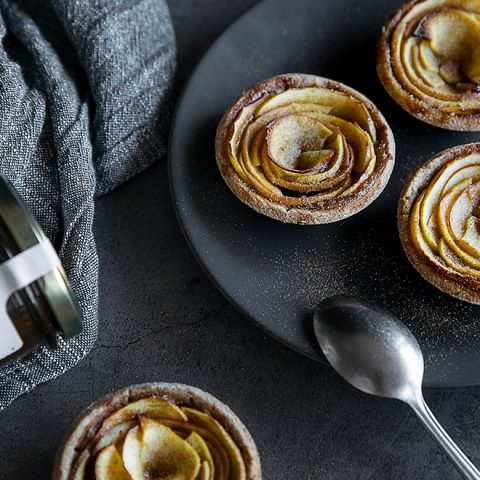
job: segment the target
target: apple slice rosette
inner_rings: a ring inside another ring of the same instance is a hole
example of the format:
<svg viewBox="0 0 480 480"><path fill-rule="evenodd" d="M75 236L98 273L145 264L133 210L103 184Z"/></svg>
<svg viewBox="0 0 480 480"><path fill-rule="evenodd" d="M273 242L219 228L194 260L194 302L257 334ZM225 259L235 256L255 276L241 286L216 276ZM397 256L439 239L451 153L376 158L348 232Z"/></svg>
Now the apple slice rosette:
<svg viewBox="0 0 480 480"><path fill-rule="evenodd" d="M54 480L142 480L146 479L165 480L261 480L261 474L257 451L252 439L237 417L225 406L209 395L191 387L171 384L146 384L128 388L110 396L94 405L85 412L69 434L57 457Z"/></svg>
<svg viewBox="0 0 480 480"><path fill-rule="evenodd" d="M480 303L480 143L475 143L449 149L437 155L418 170L407 183L402 193L398 210L398 223L401 240L405 251L412 264L425 279L443 291L457 298L473 303Z"/></svg>
<svg viewBox="0 0 480 480"><path fill-rule="evenodd" d="M405 110L422 121L442 128L465 131L480 131L480 2L465 0L416 0L404 4L392 17L384 28L378 44L377 59L377 69L380 79L390 96Z"/></svg>
<svg viewBox="0 0 480 480"><path fill-rule="evenodd" d="M304 224L328 223L345 218L366 207L380 194L389 179L394 164L394 143L392 134L385 120L376 107L361 94L338 82L311 75L289 74L278 76L257 85L245 93L226 113L218 126L216 141L216 158L222 176L231 189L241 200L260 213L285 222Z"/></svg>

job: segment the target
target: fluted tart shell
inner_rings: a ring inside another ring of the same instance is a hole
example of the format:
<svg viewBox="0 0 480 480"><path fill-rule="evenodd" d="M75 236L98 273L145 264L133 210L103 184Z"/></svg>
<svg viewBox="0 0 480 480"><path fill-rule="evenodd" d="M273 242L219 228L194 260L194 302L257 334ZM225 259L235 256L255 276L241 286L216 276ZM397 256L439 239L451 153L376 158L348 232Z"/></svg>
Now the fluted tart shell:
<svg viewBox="0 0 480 480"><path fill-rule="evenodd" d="M301 74L284 74L259 83L244 93L226 112L218 125L216 137L216 160L223 179L238 198L257 212L280 221L297 224L322 224L338 221L357 213L374 201L386 186L394 165L395 146L392 133L386 121L375 105L363 95L342 83L313 75Z"/></svg>
<svg viewBox="0 0 480 480"><path fill-rule="evenodd" d="M442 128L460 131L480 131L480 2L467 0L414 0L404 4L393 14L384 27L377 46L377 73L388 94L406 111L421 121Z"/></svg>
<svg viewBox="0 0 480 480"><path fill-rule="evenodd" d="M146 383L128 387L111 394L93 404L82 413L71 427L57 453L54 467L53 480L70 480L77 460L80 454L85 451L101 428L104 420L130 403L143 399L154 397L165 399L179 406L193 408L207 414L219 422L237 446L241 454L245 468L247 480L261 480L262 476L259 455L255 444L250 434L239 418L233 413L231 409L209 394L197 388L181 384L169 383Z"/></svg>
<svg viewBox="0 0 480 480"><path fill-rule="evenodd" d="M419 243L414 241L412 231L412 225L418 225L417 221L412 219L416 211L421 215L422 203L430 185L441 182L443 176L449 179L441 193L441 201L449 202L447 194L453 198L463 199L455 196L460 194L472 198L470 191L475 191L478 198L480 190L480 143L474 143L448 149L435 156L418 169L407 182L400 196L397 215L399 235L404 250L411 264L425 280L433 285L443 292L461 300L480 305L480 280L477 276L473 276L450 267L441 256L440 250L432 257L427 242L422 241L424 248L419 248ZM454 223L456 212L451 207L445 207L447 212ZM452 252L443 235L441 235L441 241L448 251ZM474 172L474 176L469 179L465 177L464 171L470 176L469 170ZM474 243L478 241L478 229L477 234L473 233ZM465 162L465 165L454 166L457 161ZM472 258L480 263L480 255ZM473 218L477 229L479 225L477 219ZM435 210L439 216L440 201L438 203L439 207ZM464 179L455 184L455 178ZM455 166L448 174L446 169ZM451 255L458 259L454 251ZM457 193L452 189L457 187ZM479 207L474 205L473 210ZM417 210L417 202L420 207ZM470 269L467 263L466 268ZM458 199L456 205L458 209Z"/></svg>

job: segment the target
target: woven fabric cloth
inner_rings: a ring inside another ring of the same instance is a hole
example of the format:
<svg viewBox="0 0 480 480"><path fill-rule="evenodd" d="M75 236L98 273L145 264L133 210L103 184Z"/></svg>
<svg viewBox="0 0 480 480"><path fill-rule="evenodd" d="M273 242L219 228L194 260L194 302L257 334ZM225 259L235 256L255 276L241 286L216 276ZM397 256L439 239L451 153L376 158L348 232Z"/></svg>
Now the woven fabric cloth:
<svg viewBox="0 0 480 480"><path fill-rule="evenodd" d="M8 177L37 218L58 251L83 313L83 332L68 342L59 337L59 346L55 351L43 346L19 360L11 362L0 369L0 410L20 395L66 371L86 355L93 346L97 333L97 294L98 264L92 229L94 198L113 189L165 154L170 92L175 68L175 40L168 8L164 0L0 0L0 172Z"/></svg>

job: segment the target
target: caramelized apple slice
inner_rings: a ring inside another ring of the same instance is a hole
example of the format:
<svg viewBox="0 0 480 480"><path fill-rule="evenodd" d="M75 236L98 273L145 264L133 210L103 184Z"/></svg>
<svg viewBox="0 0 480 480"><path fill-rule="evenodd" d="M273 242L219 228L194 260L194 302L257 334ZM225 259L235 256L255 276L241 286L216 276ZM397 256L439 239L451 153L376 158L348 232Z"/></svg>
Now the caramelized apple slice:
<svg viewBox="0 0 480 480"><path fill-rule="evenodd" d="M214 475L212 473L210 469L210 466L208 462L204 461L201 466L200 472L197 478L197 480L212 480L214 479Z"/></svg>
<svg viewBox="0 0 480 480"><path fill-rule="evenodd" d="M470 277L475 278L480 278L480 270L474 268L464 263L462 259L456 255L456 254L449 246L443 238L439 242L439 253L442 258L448 266L457 272Z"/></svg>
<svg viewBox="0 0 480 480"><path fill-rule="evenodd" d="M471 183L480 179L480 164L478 164L458 169L448 180L442 190L441 197L450 190L457 185L461 183L466 179L471 179Z"/></svg>
<svg viewBox="0 0 480 480"><path fill-rule="evenodd" d="M423 80L419 74L418 69L421 65L418 65L419 61L415 62L414 57L414 52L418 44L419 40L415 37L411 37L407 39L404 45L402 45L401 55L402 59L402 63L405 69L406 74L412 84L421 89L421 83L431 85L430 82ZM432 85L435 87L440 85Z"/></svg>
<svg viewBox="0 0 480 480"><path fill-rule="evenodd" d="M293 89L295 88L288 89L283 92L273 96L265 101L257 110L257 115L260 116L272 110L298 103L320 104L321 109L324 113L328 113L331 111L331 107L324 104L324 102L319 101L318 88L313 87L309 88Z"/></svg>
<svg viewBox="0 0 480 480"><path fill-rule="evenodd" d="M224 447L228 453L231 463L231 476L237 480L246 480L246 470L240 451L230 436L220 424L212 417L193 408L181 407L191 423L209 431L213 434Z"/></svg>
<svg viewBox="0 0 480 480"><path fill-rule="evenodd" d="M439 251L441 248L445 255L445 250L449 248L441 237L439 240L437 251L434 252L426 241L422 233L420 226L420 208L425 192L422 192L416 200L412 209L410 216L410 221L409 225L410 229L410 235L416 249L424 255L435 267L441 271L445 271L448 276L448 271L447 267L454 269L451 264L448 264L442 257Z"/></svg>
<svg viewBox="0 0 480 480"><path fill-rule="evenodd" d="M203 463L207 463L209 467L208 471L213 477L214 473L214 464L213 459L208 446L204 439L200 435L194 431L185 439L192 447L196 451L200 458Z"/></svg>
<svg viewBox="0 0 480 480"><path fill-rule="evenodd" d="M229 453L222 441L212 431L197 424L193 424L189 422L186 424L174 424L168 421L167 426L169 426L180 436L186 439L193 431L203 438L208 447L213 460L215 479L229 479L232 471Z"/></svg>
<svg viewBox="0 0 480 480"><path fill-rule="evenodd" d="M441 234L440 228L439 228L437 215L433 214L432 214L429 219L427 225L428 223L429 228L433 230L435 233L436 237L440 238Z"/></svg>
<svg viewBox="0 0 480 480"><path fill-rule="evenodd" d="M447 191L441 198L438 205L437 214L437 219L440 230L440 235L446 236L452 234L456 237L456 231L458 234L458 228L459 224L463 225L465 218L457 217L455 220L452 216L452 207L465 189L472 183L472 177L467 177ZM463 226L460 228L463 234ZM452 224L452 220L454 220L454 224Z"/></svg>
<svg viewBox="0 0 480 480"><path fill-rule="evenodd" d="M367 169L375 155L374 145L371 137L363 130L360 127L357 123L346 122L338 118L331 119L333 125L337 126L349 145L352 147L354 154L354 160L353 171L357 173L362 173Z"/></svg>
<svg viewBox="0 0 480 480"><path fill-rule="evenodd" d="M327 169L329 164L333 158L335 153L333 149L323 149L325 150L320 150L304 152L301 154L297 161L296 168L300 170L307 171L315 171L322 172Z"/></svg>
<svg viewBox="0 0 480 480"><path fill-rule="evenodd" d="M462 71L472 82L480 82L480 23L477 15L453 8L439 10L425 17L422 23L422 31L425 36L430 42L430 46L433 52L441 58L451 61L459 63Z"/></svg>
<svg viewBox="0 0 480 480"><path fill-rule="evenodd" d="M420 226L420 214L421 206L423 202L425 196L425 192L422 192L417 198L413 206L412 210L410 214L410 220L409 224L410 236L414 244L416 249L420 252L424 253L428 257L430 257L430 249L429 245L425 241Z"/></svg>
<svg viewBox="0 0 480 480"><path fill-rule="evenodd" d="M475 268L480 268L480 259L477 252L480 252L480 238L476 229L470 232L468 237L469 241L462 241L467 231L469 223L471 224L472 214L475 208L480 203L480 183L477 182L464 189L455 199L451 207L448 218L449 226L449 230L452 235L445 238L448 244L467 264ZM462 247L466 242L467 248Z"/></svg>
<svg viewBox="0 0 480 480"><path fill-rule="evenodd" d="M96 459L95 466L95 480L130 480L130 476L125 469L123 463L122 458L117 449L114 445L111 445L101 450Z"/></svg>
<svg viewBox="0 0 480 480"><path fill-rule="evenodd" d="M460 71L460 63L453 61L445 61L441 66L439 72L440 76L448 83L454 85L458 88L458 84L462 79L462 75Z"/></svg>
<svg viewBox="0 0 480 480"><path fill-rule="evenodd" d="M323 188L328 188L336 185L344 179L339 175L340 171L348 169L349 160L345 158L345 143L343 139L340 135L336 135L333 140L329 145L329 150L333 150L334 154L326 170L317 173L313 173L293 171L282 167L273 162L268 154L264 155L262 159L262 166L266 176L273 184L299 191L302 191L302 185L311 185L314 191L318 191L320 182L324 182Z"/></svg>
<svg viewBox="0 0 480 480"><path fill-rule="evenodd" d="M115 425L107 431L102 435L97 434L92 441L90 448L93 456L97 455L100 451L109 446L121 443L130 429L136 426L136 421L126 421Z"/></svg>
<svg viewBox="0 0 480 480"><path fill-rule="evenodd" d="M154 419L166 419L180 421L187 421L187 418L180 408L165 399L157 397L148 397L128 404L105 419L98 434L103 435L115 425L132 420L139 416L143 416Z"/></svg>
<svg viewBox="0 0 480 480"><path fill-rule="evenodd" d="M433 72L439 72L439 60L432 51L429 45L428 41L423 40L418 44L419 52L419 59L423 67L427 70Z"/></svg>
<svg viewBox="0 0 480 480"><path fill-rule="evenodd" d="M264 174L260 169L262 152L264 147L264 140L266 133L266 124L258 119L247 127L239 145L238 162L248 181L254 186L260 190L264 189L268 192L278 195L282 195L282 192L277 188L269 183Z"/></svg>
<svg viewBox="0 0 480 480"><path fill-rule="evenodd" d="M85 480L86 470L87 465L91 457L90 451L87 449L82 452L76 459L72 468L71 480Z"/></svg>
<svg viewBox="0 0 480 480"><path fill-rule="evenodd" d="M357 122L362 128L368 132L374 141L376 141L376 128L367 109L357 100L341 92L319 87L309 87L311 88L293 89L289 89L269 99L258 109L257 114L261 115L275 108L291 104L300 103L312 103L320 105L326 109L325 113L341 118L351 122Z"/></svg>
<svg viewBox="0 0 480 480"><path fill-rule="evenodd" d="M471 255L475 256L480 258L480 250L479 246L480 232L480 219L472 215L468 217L465 226L465 232L462 237L458 241L460 246L467 252Z"/></svg>
<svg viewBox="0 0 480 480"><path fill-rule="evenodd" d="M310 112L305 112L304 115L309 116L320 121L325 124L328 124L330 129L335 131L332 133L342 135L353 149L355 156L353 170L358 173L363 172L367 167L375 154L373 141L369 134L356 122L351 122L335 116ZM332 143L334 143L335 135L332 135L325 144L325 148L331 148L335 149Z"/></svg>
<svg viewBox="0 0 480 480"><path fill-rule="evenodd" d="M273 162L280 167L290 170L302 170L298 162L304 152L321 151L323 148L326 140L334 133L321 122L308 116L299 114L292 114L281 118L272 123L268 128L267 143L268 154Z"/></svg>
<svg viewBox="0 0 480 480"><path fill-rule="evenodd" d="M123 450L123 464L133 480L153 479L158 480L195 480L200 471L200 457L191 446L168 427L156 421L146 417L139 417L140 425L129 431L125 439Z"/></svg>
<svg viewBox="0 0 480 480"><path fill-rule="evenodd" d="M444 81L441 77L438 72L438 67L434 69L428 69L423 66L423 63L420 59L420 55L419 44L417 43L412 46L411 58L412 66L415 72L416 76L422 80L425 84L430 86L434 88L438 88L444 84ZM417 41L413 36L407 42L406 48L408 48L408 43L410 40Z"/></svg>
<svg viewBox="0 0 480 480"><path fill-rule="evenodd" d="M451 231L455 239L459 239L464 235L467 219L471 216L476 205L477 205L480 198L480 183L474 183L470 182L463 186L460 193L454 197L449 214L448 220Z"/></svg>
<svg viewBox="0 0 480 480"><path fill-rule="evenodd" d="M241 110L233 125L233 130L229 142L229 157L234 168L241 178L246 179L245 173L242 168L237 159L237 152L245 129L252 118L259 105L265 101L269 97L265 97L247 106Z"/></svg>
<svg viewBox="0 0 480 480"><path fill-rule="evenodd" d="M480 260L472 256L458 245L456 237L462 236L466 220L473 208L470 202L471 188L478 184L470 185L471 179L466 179L450 190L442 199L439 204L438 211L438 222L443 238L450 250L454 252L458 258L467 265L473 268L480 268ZM480 196L480 187L478 190Z"/></svg>
<svg viewBox="0 0 480 480"><path fill-rule="evenodd" d="M437 251L439 239L436 232L428 225L428 221L432 214L435 214L440 198L445 186L453 174L454 174L462 168L480 164L480 155L475 154L457 159L445 165L429 184L422 201L420 208L420 227L425 239L433 251Z"/></svg>

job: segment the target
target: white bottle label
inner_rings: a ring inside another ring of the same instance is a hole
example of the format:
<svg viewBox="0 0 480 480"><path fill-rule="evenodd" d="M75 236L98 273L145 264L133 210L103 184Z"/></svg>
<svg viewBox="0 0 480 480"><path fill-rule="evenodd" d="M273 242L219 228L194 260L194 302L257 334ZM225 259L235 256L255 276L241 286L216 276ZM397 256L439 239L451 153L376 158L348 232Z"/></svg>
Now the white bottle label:
<svg viewBox="0 0 480 480"><path fill-rule="evenodd" d="M22 252L8 260L0 265L0 360L19 350L23 346L23 342L7 312L7 302L11 295L16 291L22 289L57 268L60 264L60 259L49 241L45 240Z"/></svg>

